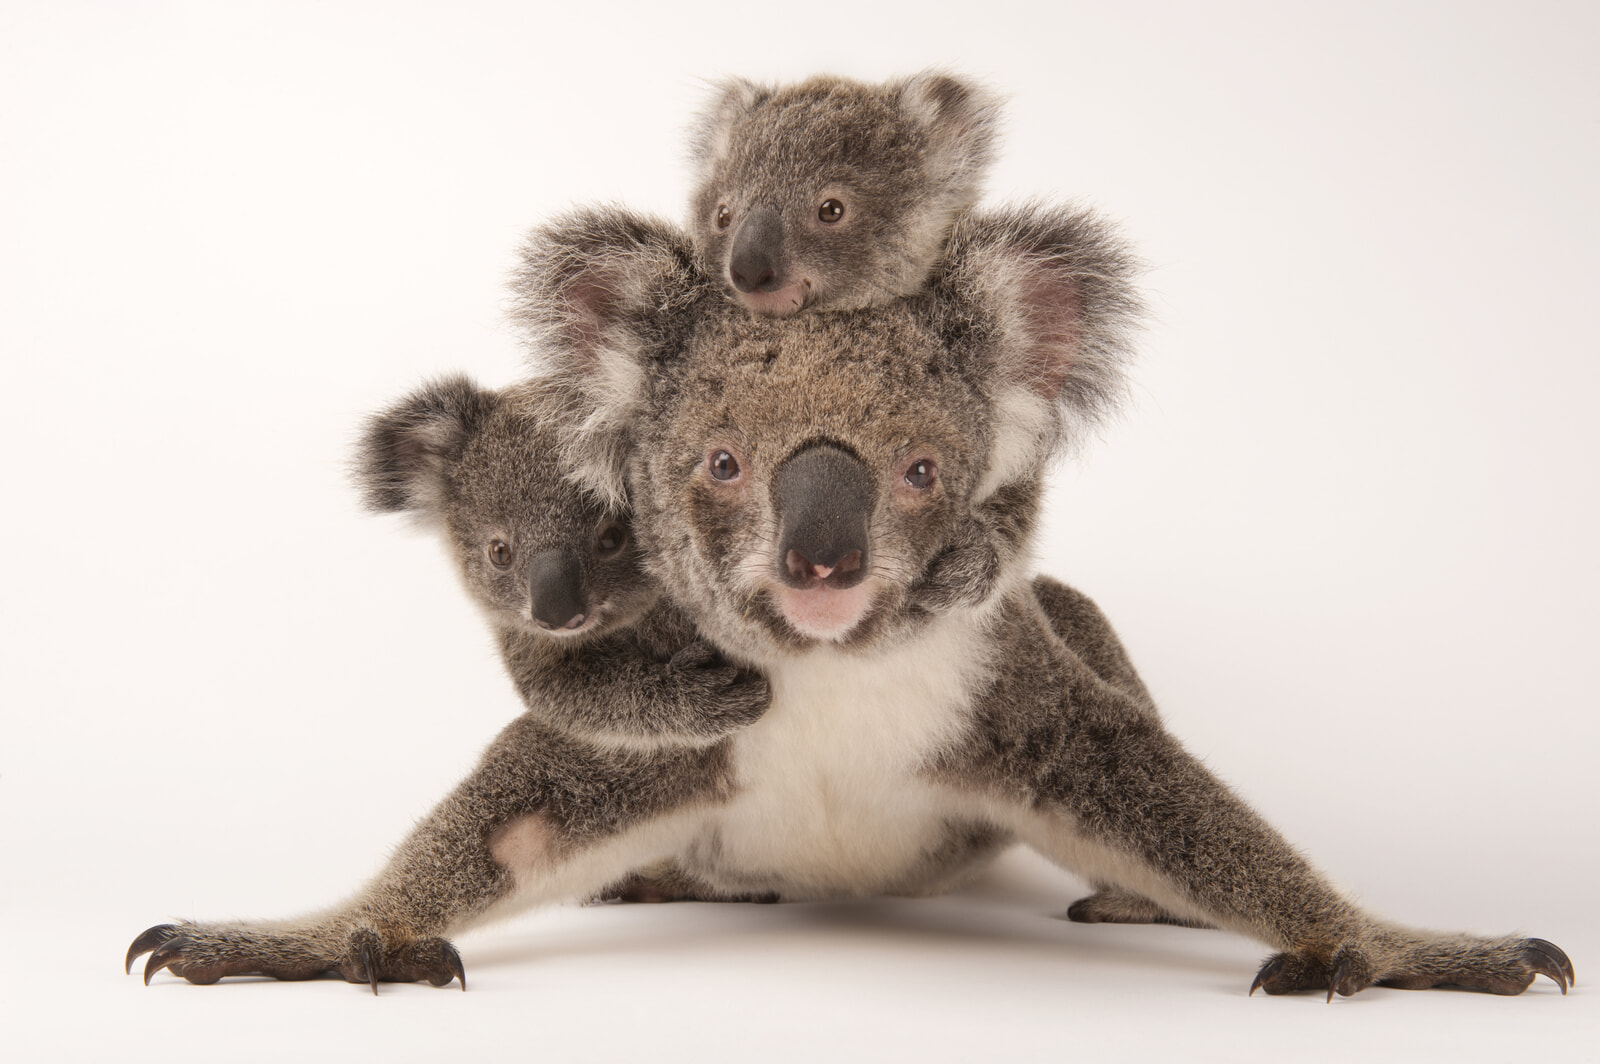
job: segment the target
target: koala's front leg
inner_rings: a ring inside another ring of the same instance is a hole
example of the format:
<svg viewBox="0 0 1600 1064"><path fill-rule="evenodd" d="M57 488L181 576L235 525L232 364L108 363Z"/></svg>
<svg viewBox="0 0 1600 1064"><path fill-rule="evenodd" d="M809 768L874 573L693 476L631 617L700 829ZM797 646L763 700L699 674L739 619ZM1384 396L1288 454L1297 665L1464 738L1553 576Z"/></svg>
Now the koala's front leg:
<svg viewBox="0 0 1600 1064"><path fill-rule="evenodd" d="M442 934L488 908L508 892L511 878L490 854L485 829L510 811L486 808L480 771L467 779L410 833L388 864L349 904L302 920L267 923L214 924L188 921L149 928L128 948L127 965L143 952L151 953L144 971L145 982L164 967L194 983L210 984L225 976L254 974L292 981L331 974L376 987L379 981L426 981L441 986L465 977L458 954Z"/></svg>
<svg viewBox="0 0 1600 1064"><path fill-rule="evenodd" d="M300 920L254 923L176 923L148 928L128 949L127 964L149 951L144 980L165 968L195 983L210 984L225 976L255 974L293 981L331 974L376 987L380 981L427 981L439 987L465 978L460 958L445 936L490 916L508 903L588 897L667 846L652 847L651 830L684 805L709 799L726 790L726 752L721 747L662 753L608 751L565 735L526 715L506 727L470 775L406 838L385 868L350 903ZM637 848L614 844L628 834ZM588 856L574 873L574 857Z"/></svg>
<svg viewBox="0 0 1600 1064"><path fill-rule="evenodd" d="M1514 995L1541 973L1567 988L1574 973L1566 955L1546 941L1513 936L1494 938L1415 931L1379 921L1339 894L1298 852L1167 733L1150 707L1105 682L1049 633L1036 605L1012 600L1002 639L1008 665L979 705L978 738L941 770L980 785L1012 806L1016 833L1063 865L1151 899L1164 910L1250 935L1281 950L1257 976L1256 985L1272 993L1306 989L1351 994L1375 983L1412 988L1452 985Z"/></svg>

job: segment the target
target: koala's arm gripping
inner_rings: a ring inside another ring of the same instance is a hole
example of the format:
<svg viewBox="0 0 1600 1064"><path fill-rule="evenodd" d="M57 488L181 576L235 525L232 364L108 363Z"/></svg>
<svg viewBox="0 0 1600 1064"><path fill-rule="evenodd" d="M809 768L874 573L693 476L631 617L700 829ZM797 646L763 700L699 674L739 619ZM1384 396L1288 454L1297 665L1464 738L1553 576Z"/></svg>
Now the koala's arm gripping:
<svg viewBox="0 0 1600 1064"><path fill-rule="evenodd" d="M688 635L667 645L668 656L648 630L625 630L558 656L530 643L539 637L509 632L501 638L505 661L528 709L565 728L604 739L653 739L669 744L706 744L757 720L770 705L770 688L760 674L733 666L706 642Z"/></svg>
<svg viewBox="0 0 1600 1064"><path fill-rule="evenodd" d="M440 987L465 978L462 962L445 935L500 914L512 904L590 897L666 846L651 841L666 812L714 795L723 785L723 751L714 748L661 755L617 754L574 741L525 715L502 732L476 769L408 835L384 869L348 903L309 917L282 922L164 924L147 929L129 946L127 964L148 951L144 981L165 968L195 983L210 984L225 976L253 974L294 981L332 974L358 984L424 980Z"/></svg>
<svg viewBox="0 0 1600 1064"><path fill-rule="evenodd" d="M1254 937L1282 951L1264 966L1255 983L1269 993L1314 989L1348 995L1374 983L1415 988L1451 985L1518 994L1543 973L1566 989L1573 969L1565 954L1541 939L1487 938L1409 930L1378 920L1342 896L1285 840L1168 734L1149 705L1106 682L1046 630L1047 624L1035 605L1019 595L1009 603L1003 640L1008 665L979 706L978 740L950 762L948 770L1014 806L1018 834L1064 866L1150 899L1182 919L1207 921Z"/></svg>

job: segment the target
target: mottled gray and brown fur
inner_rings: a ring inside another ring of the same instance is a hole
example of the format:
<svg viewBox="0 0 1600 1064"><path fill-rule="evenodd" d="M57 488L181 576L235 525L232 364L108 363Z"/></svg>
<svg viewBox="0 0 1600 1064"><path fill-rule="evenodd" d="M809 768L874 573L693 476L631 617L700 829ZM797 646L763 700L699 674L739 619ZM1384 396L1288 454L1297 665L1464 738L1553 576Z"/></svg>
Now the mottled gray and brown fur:
<svg viewBox="0 0 1600 1064"><path fill-rule="evenodd" d="M788 85L759 84L738 78L722 81L692 130L692 159L695 175L689 224L700 269L747 309L783 316L807 308L847 309L875 305L920 291L941 259L951 225L978 198L997 135L999 105L994 95L969 79L929 72L876 84L825 75Z"/></svg>
<svg viewBox="0 0 1600 1064"><path fill-rule="evenodd" d="M697 636L691 622L662 597L659 585L645 570L625 513L568 480L558 461L575 395L547 380L534 380L500 390L486 389L459 375L430 383L368 419L358 450L356 476L371 509L411 513L441 536L469 593L495 631L506 667L531 712L573 732L613 742L647 739L701 744L756 719L768 704L767 686L757 674L731 666Z"/></svg>
<svg viewBox="0 0 1600 1064"><path fill-rule="evenodd" d="M477 770L406 843L371 888L347 907L287 926L163 925L138 938L129 952L198 982L249 970L288 977L333 969L348 977L449 979L461 973L442 936L515 904L583 896L632 871L669 863L715 890L809 899L946 890L1007 844L1021 841L1068 868L1157 904L1166 912L1250 935L1279 950L1256 977L1269 993L1318 988L1348 994L1377 982L1416 988L1449 984L1517 994L1543 973L1566 988L1572 964L1547 941L1420 932L1378 920L1345 897L1167 733L1129 666L1101 644L1080 654L1054 633L1023 566L1007 566L994 597L932 615L909 608L912 590L955 524L991 491L1015 492L1005 506L1023 515L1038 505L1024 474L1045 461L1077 413L1115 381L1080 347L1097 314L1113 320L1121 294L1112 278L1080 268L1108 257L1099 227L1041 210L958 222L949 260L929 293L883 307L782 319L753 318L734 307L634 326L639 298L662 305L648 288L593 287L582 273L527 277L543 300L588 304L555 359L595 406L625 420L635 446L626 473L648 567L704 634L734 662L762 671L772 688L772 705L761 718L706 747L611 748L523 718L500 735Z"/></svg>

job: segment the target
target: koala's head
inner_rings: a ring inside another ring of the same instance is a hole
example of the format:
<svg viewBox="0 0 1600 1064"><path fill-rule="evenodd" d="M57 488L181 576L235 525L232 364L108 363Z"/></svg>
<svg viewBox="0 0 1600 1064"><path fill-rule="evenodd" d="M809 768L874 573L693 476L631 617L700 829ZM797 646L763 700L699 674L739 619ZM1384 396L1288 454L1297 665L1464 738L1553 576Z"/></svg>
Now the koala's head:
<svg viewBox="0 0 1600 1064"><path fill-rule="evenodd" d="M723 82L693 131L693 159L696 175L689 226L701 269L747 309L782 317L808 307L846 309L876 305L920 290L937 264L955 216L975 203L996 137L998 101L978 85L944 74L926 73L880 84L866 84L836 77L819 77L789 86L765 86L738 79Z"/></svg>
<svg viewBox="0 0 1600 1064"><path fill-rule="evenodd" d="M572 397L544 380L498 390L484 389L462 376L434 381L369 419L359 447L356 474L367 503L373 510L412 513L442 534L468 590L495 623L560 639L582 638L633 621L657 596L656 586L643 571L626 515L567 480L558 461L565 414Z"/></svg>
<svg viewBox="0 0 1600 1064"><path fill-rule="evenodd" d="M627 477L651 567L668 592L723 646L756 657L829 643L860 648L893 639L922 623L907 606L908 593L965 516L1001 489L1036 485L1049 456L1103 410L1120 389L1126 329L1138 307L1127 281L1132 267L1116 240L1088 215L1028 207L1006 214L967 216L952 233L949 260L929 292L884 306L779 319L752 316L697 287L694 274L660 260L654 273L639 263L674 246L669 231L607 249L588 241L584 255L536 253L522 279L540 293L532 304L567 309L547 316L549 353L561 372L584 393L591 420L627 425ZM571 249L578 244L558 229L535 234L530 247ZM595 282L595 277L653 277L669 291Z"/></svg>

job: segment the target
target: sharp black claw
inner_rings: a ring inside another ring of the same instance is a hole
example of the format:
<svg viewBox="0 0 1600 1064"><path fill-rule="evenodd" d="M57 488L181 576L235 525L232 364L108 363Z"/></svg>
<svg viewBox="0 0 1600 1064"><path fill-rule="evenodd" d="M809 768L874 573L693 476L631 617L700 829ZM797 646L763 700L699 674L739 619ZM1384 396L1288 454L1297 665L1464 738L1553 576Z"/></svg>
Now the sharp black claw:
<svg viewBox="0 0 1600 1064"><path fill-rule="evenodd" d="M1524 945L1524 961L1536 972L1547 976L1557 983L1564 995L1568 992L1569 984L1575 984L1575 973L1570 961L1564 952L1546 940L1538 939L1528 939Z"/></svg>
<svg viewBox="0 0 1600 1064"><path fill-rule="evenodd" d="M363 942L360 949L360 953L364 970L367 976L373 996L378 996L378 981L377 966L374 964L369 943Z"/></svg>
<svg viewBox="0 0 1600 1064"><path fill-rule="evenodd" d="M182 952L191 944L189 939L181 936L168 938L152 951L143 973L143 984L148 986L152 976L167 967L181 956Z"/></svg>
<svg viewBox="0 0 1600 1064"><path fill-rule="evenodd" d="M1351 996L1363 987L1354 984L1355 966L1350 956L1341 952L1336 958L1336 962L1329 975L1327 1001L1331 1002L1336 992L1341 996Z"/></svg>
<svg viewBox="0 0 1600 1064"><path fill-rule="evenodd" d="M164 924L149 928L138 936L129 947L125 960L125 974L131 973L132 962L139 956L154 949L161 944L177 936L180 932L176 925Z"/></svg>
<svg viewBox="0 0 1600 1064"><path fill-rule="evenodd" d="M1547 940L1536 938L1526 940L1525 944L1529 949L1535 950L1551 959L1562 971L1569 985L1575 986L1576 982L1574 966L1564 951Z"/></svg>
<svg viewBox="0 0 1600 1064"><path fill-rule="evenodd" d="M458 953L453 946L446 943L446 962L449 969L460 983L462 991L465 992L467 987L463 965Z"/></svg>
<svg viewBox="0 0 1600 1064"><path fill-rule="evenodd" d="M1265 986L1266 980L1277 974L1283 964L1283 955L1276 955L1268 960L1257 973L1252 983L1248 996L1252 996L1257 989ZM1270 989L1266 992L1271 993Z"/></svg>

